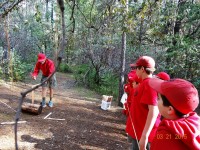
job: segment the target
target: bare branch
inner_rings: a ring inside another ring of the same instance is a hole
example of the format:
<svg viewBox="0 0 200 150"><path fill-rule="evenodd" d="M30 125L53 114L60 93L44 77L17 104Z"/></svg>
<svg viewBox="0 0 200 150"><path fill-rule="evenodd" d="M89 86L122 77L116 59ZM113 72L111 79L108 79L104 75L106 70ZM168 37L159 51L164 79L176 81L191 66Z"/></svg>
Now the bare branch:
<svg viewBox="0 0 200 150"><path fill-rule="evenodd" d="M0 13L0 18L4 18L8 13L12 11L15 7L16 6L21 2L24 0L18 0L17 2L12 4L6 9L4 11L1 15Z"/></svg>

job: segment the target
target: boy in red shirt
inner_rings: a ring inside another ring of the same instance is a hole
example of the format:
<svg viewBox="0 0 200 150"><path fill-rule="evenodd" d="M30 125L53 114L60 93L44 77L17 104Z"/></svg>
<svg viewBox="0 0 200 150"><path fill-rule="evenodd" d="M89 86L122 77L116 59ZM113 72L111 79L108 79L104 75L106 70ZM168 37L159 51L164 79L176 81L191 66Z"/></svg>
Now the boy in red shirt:
<svg viewBox="0 0 200 150"><path fill-rule="evenodd" d="M156 136L155 136L151 145L151 150L190 150L200 150L200 117L193 111L197 108L199 103L199 99L198 92L194 85L187 81L182 79L175 79L167 81L160 80L155 78L149 81L149 85L158 92L158 107L161 114L164 118L160 124L158 128Z"/></svg>
<svg viewBox="0 0 200 150"><path fill-rule="evenodd" d="M158 72L160 73L156 74L156 77L163 80L170 80L170 76L165 72Z"/></svg>
<svg viewBox="0 0 200 150"><path fill-rule="evenodd" d="M38 60L35 66L33 73L31 74L33 79L36 80L36 77L38 76L40 69L42 72L41 84L48 76L50 76L55 70L55 66L53 61L47 58L46 58L45 54L41 53L39 53L38 56ZM50 100L48 104L49 107L53 107L53 100L52 102L53 94L53 86L54 88L56 84L56 80L55 75L53 75L50 80L43 84L42 87L42 101L41 103L43 107L46 107L46 96L47 86L49 87L50 95Z"/></svg>
<svg viewBox="0 0 200 150"><path fill-rule="evenodd" d="M134 99L135 95L137 92L137 88L139 85L141 81L138 77L137 77L136 72L137 71L131 73L131 75L132 83L131 81L133 90L132 92L133 92L129 103L130 103L128 108L127 106L127 110L126 110L128 114L127 116L126 127L126 132L128 135L128 141L131 141L132 139L130 135L128 134L131 127L132 130L132 116L131 112L133 111L134 107Z"/></svg>
<svg viewBox="0 0 200 150"><path fill-rule="evenodd" d="M136 62L136 64L132 64L136 67L136 73L137 75L142 81L138 87L137 91L135 91L133 103L132 103L134 108L131 109L131 120L132 128L129 128L128 134L132 137L132 150L143 150L147 149L149 150L149 146L155 135L158 126L160 122L160 117L157 105L157 95L156 91L151 88L148 83L149 81L152 77L152 75L155 70L155 63L154 59L148 56L141 56Z"/></svg>
<svg viewBox="0 0 200 150"><path fill-rule="evenodd" d="M128 80L126 84L124 86L124 91L127 95L127 98L124 104L124 107L123 114L127 116L128 118L129 112L128 114L128 109L130 109L131 102L134 92L133 85L132 87L133 79L131 76L128 76Z"/></svg>
<svg viewBox="0 0 200 150"><path fill-rule="evenodd" d="M134 86L133 88L134 82L138 82L139 79L138 78L136 74L136 70L131 70L128 74L128 80L126 84L124 86L124 92L127 94L127 98L125 103L124 104L125 110L124 108L123 112L127 117L129 114L128 109L130 109L130 107L132 100L134 96Z"/></svg>

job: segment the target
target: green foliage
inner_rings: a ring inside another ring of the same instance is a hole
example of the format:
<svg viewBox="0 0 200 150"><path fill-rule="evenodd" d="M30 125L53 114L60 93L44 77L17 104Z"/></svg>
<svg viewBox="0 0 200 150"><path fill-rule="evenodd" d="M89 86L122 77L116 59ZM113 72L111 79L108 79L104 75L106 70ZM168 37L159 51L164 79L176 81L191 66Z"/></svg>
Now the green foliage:
<svg viewBox="0 0 200 150"><path fill-rule="evenodd" d="M157 71L166 71L173 77L183 78L191 81L196 87L200 88L200 84L199 57L200 59L199 47L200 43L199 38L200 33L199 24L200 4L193 0L181 1L164 0L154 1L129 1L128 13L126 7L126 1L111 1L103 0L99 1L87 0L78 0L73 8L73 1L64 1L66 5L65 14L67 47L65 52L67 53L66 64L62 63L58 71L65 72L73 71L74 76L78 83L98 91L103 94L117 95L118 91L118 76L113 73L119 73L121 61L126 61L126 73L130 69L128 64L134 62L140 55L148 55L155 58ZM57 49L61 39L61 29L59 15L59 10L53 1L52 6L52 16L51 20L44 7L47 1L37 1L26 1L26 8L20 6L18 12L12 11L10 14L11 18L10 23L10 30L11 47L15 47L17 54L13 60L13 70L14 80L22 80L26 74L32 67L24 62L33 63L37 59L35 54L42 50L49 56ZM121 33L126 31L126 60L120 60L122 38ZM2 53L7 48L4 33L4 23L0 24L0 46L2 46ZM1 66L0 73L6 77L10 77L6 60ZM180 21L179 30L175 32L176 21ZM36 9L29 9L30 6ZM73 63L74 67L69 66Z"/></svg>
<svg viewBox="0 0 200 150"><path fill-rule="evenodd" d="M198 40L193 40L189 38L177 38L178 44L169 48L168 52L166 54L167 67L169 72L173 77L177 77L186 79L192 82L197 86L195 87L200 87L199 80L200 72L198 71L199 69L199 59L200 55L198 52L197 54L198 48L198 46L200 43Z"/></svg>
<svg viewBox="0 0 200 150"><path fill-rule="evenodd" d="M109 72L104 73L102 76L102 84L98 87L97 91L103 95L103 94L110 95L111 95L116 98L118 97L119 84L119 80L118 76L114 75L113 73L108 71Z"/></svg>
<svg viewBox="0 0 200 150"><path fill-rule="evenodd" d="M12 66L13 70L12 69L13 73L13 81L22 81L27 75L31 70L32 69L32 65L28 64L24 62L23 63L21 59L20 61L20 57L16 55L14 56L16 57L14 57ZM12 76L11 77L12 79Z"/></svg>
<svg viewBox="0 0 200 150"><path fill-rule="evenodd" d="M3 75L3 70L1 66L0 67L0 77L4 76Z"/></svg>
<svg viewBox="0 0 200 150"><path fill-rule="evenodd" d="M82 64L84 65L81 65L74 67L74 76L78 84L84 85L91 89L95 90L96 91L101 94L107 95L111 95L115 97L117 97L118 93L118 87L119 83L118 81L118 77L115 75L110 71L102 71L99 76L99 82L96 82L97 78L96 77L96 73L95 69L93 69L87 65L86 64Z"/></svg>
<svg viewBox="0 0 200 150"><path fill-rule="evenodd" d="M78 84L83 84L84 85L85 80L85 76L88 71L89 67L87 64L81 64L83 65L78 65L73 67L73 71L75 79Z"/></svg>
<svg viewBox="0 0 200 150"><path fill-rule="evenodd" d="M61 63L58 70L59 72L68 73L72 73L72 69L68 64L62 63Z"/></svg>
<svg viewBox="0 0 200 150"><path fill-rule="evenodd" d="M36 5L35 7L36 9L35 18L37 22L41 22L42 17L41 13L39 9L39 5Z"/></svg>
<svg viewBox="0 0 200 150"><path fill-rule="evenodd" d="M0 69L0 74L1 78L6 79L4 80L17 81L22 81L26 77L28 73L30 73L31 70L33 66L29 64L28 65L25 61L24 63L19 56L15 54L11 54L13 55L10 63L9 65L9 61L7 59L2 61Z"/></svg>

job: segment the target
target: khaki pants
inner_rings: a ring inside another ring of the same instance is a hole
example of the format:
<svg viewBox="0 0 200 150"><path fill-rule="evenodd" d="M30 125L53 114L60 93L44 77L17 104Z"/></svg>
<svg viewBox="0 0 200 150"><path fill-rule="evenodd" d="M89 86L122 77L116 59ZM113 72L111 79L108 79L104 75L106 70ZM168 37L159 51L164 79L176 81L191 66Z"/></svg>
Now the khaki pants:
<svg viewBox="0 0 200 150"><path fill-rule="evenodd" d="M43 86L41 87L48 87L54 89L52 88L56 87L57 83L55 73L48 81L41 85ZM41 84L45 79L46 81L47 77L42 75L41 82Z"/></svg>

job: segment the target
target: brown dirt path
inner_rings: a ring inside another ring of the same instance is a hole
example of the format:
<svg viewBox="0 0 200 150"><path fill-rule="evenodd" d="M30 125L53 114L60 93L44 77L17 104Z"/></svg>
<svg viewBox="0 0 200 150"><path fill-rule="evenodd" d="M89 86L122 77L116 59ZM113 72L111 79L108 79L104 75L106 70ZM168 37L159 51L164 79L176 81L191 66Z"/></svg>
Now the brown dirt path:
<svg viewBox="0 0 200 150"><path fill-rule="evenodd" d="M112 106L109 111L100 110L101 96L87 89L81 88L76 86L73 78L69 75L58 73L57 76L58 86L55 91L54 104L53 108L46 107L40 115L35 115L24 113L21 114L20 121L24 120L28 122L18 125L18 141L19 149L24 150L97 150L124 150L128 149L130 145L127 141L124 130L125 126L125 118L121 113L121 108L117 107L113 101ZM20 92L21 92L30 88L32 84L39 83L39 79L35 81L31 81L27 80L27 83L6 83L1 80L0 87L0 123L4 122L13 121L20 97ZM0 150L11 150L15 149L14 134L14 125L0 125ZM40 94L41 92L40 88L35 91L35 102L40 104L41 98ZM52 113L50 117L53 118L66 119L61 121L45 119L43 118L51 112ZM30 102L32 95L28 94L25 101Z"/></svg>

